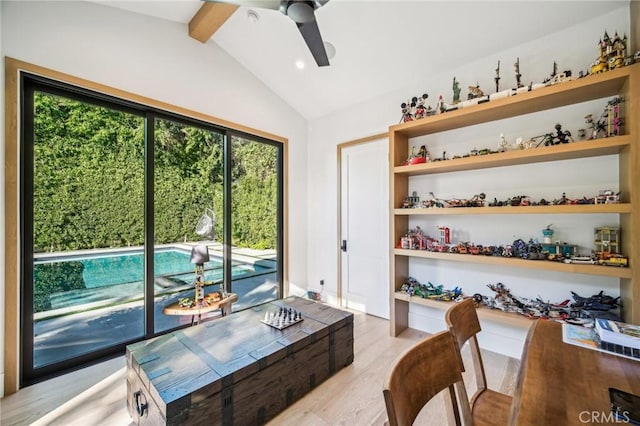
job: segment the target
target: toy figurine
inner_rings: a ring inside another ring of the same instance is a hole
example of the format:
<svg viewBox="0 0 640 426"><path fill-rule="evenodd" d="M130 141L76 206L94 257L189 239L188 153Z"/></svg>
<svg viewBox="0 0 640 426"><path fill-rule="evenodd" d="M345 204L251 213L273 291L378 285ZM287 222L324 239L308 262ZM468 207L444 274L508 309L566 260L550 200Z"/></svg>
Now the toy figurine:
<svg viewBox="0 0 640 426"><path fill-rule="evenodd" d="M597 294L589 297L583 297L572 291L571 294L575 301L572 307L580 307L584 309L590 310L605 311L618 307L620 299L620 297L614 297L605 295L603 291L601 291Z"/></svg>
<svg viewBox="0 0 640 426"><path fill-rule="evenodd" d="M563 131L560 124L555 124L556 134L550 133L545 136L545 141L544 145L547 146L568 143L573 140L569 131Z"/></svg>
<svg viewBox="0 0 640 426"><path fill-rule="evenodd" d="M566 196L566 193L563 192L561 198L559 199L554 199L553 201L553 205L565 205L569 204L569 200Z"/></svg>
<svg viewBox="0 0 640 426"><path fill-rule="evenodd" d="M408 205L407 208L413 208L417 207L420 201L420 197L418 196L416 191L413 191L411 195L407 197L406 201Z"/></svg>
<svg viewBox="0 0 640 426"><path fill-rule="evenodd" d="M428 94L424 94L420 97L414 97L411 102L416 104L414 116L415 120L420 119L426 117L428 113L427 109L424 104L426 99L428 98Z"/></svg>
<svg viewBox="0 0 640 426"><path fill-rule="evenodd" d="M401 123L413 121L414 119L413 115L411 111L411 108L410 104L404 102L401 104L402 116L400 121Z"/></svg>
<svg viewBox="0 0 640 426"><path fill-rule="evenodd" d="M460 102L460 92L461 90L459 84L454 76L453 81L453 86L452 84L453 93L453 104L456 104Z"/></svg>
<svg viewBox="0 0 640 426"><path fill-rule="evenodd" d="M611 100L607 104L606 110L607 124L607 134L609 137L614 136L618 136L621 134L621 130L622 120L620 116L619 105L622 101L621 96L617 96Z"/></svg>
<svg viewBox="0 0 640 426"><path fill-rule="evenodd" d="M494 78L496 90L495 91L496 93L499 92L499 83L500 77L499 73L500 69L500 60L498 60L497 67L495 70L496 74L496 75Z"/></svg>
<svg viewBox="0 0 640 426"><path fill-rule="evenodd" d="M627 41L626 33L621 39L616 31L613 41L605 31L603 38L601 38L598 44L599 48L599 57L595 62L591 64L590 71L591 75L621 67L625 64Z"/></svg>
<svg viewBox="0 0 640 426"><path fill-rule="evenodd" d="M614 69L623 66L624 60L626 56L626 48L627 40L626 33L622 39L619 36L616 31L613 42L612 56L609 60L608 65L609 69Z"/></svg>
<svg viewBox="0 0 640 426"><path fill-rule="evenodd" d="M437 228L438 232L438 240L440 244L449 244L451 243L450 238L450 229L451 228L438 226Z"/></svg>
<svg viewBox="0 0 640 426"><path fill-rule="evenodd" d="M526 147L522 137L517 137L519 138L516 138L515 142L512 147L517 150L522 150Z"/></svg>
<svg viewBox="0 0 640 426"><path fill-rule="evenodd" d="M584 139L586 136L586 130L582 128L580 129L578 129L578 136L580 139Z"/></svg>
<svg viewBox="0 0 640 426"><path fill-rule="evenodd" d="M501 133L499 139L499 145L498 143L499 148L498 150L499 152L503 152L507 151L508 143L503 133Z"/></svg>
<svg viewBox="0 0 640 426"><path fill-rule="evenodd" d="M589 140L593 140L603 136L606 134L606 130L605 123L601 120L595 121L592 114L588 114L585 118L585 122L589 125L590 134L588 138Z"/></svg>
<svg viewBox="0 0 640 426"><path fill-rule="evenodd" d="M430 156L428 150L427 150L425 145L420 146L420 147L417 155L425 160L424 162L429 162L430 160Z"/></svg>
<svg viewBox="0 0 640 426"><path fill-rule="evenodd" d="M436 105L436 112L439 113L444 113L446 110L443 99L442 95L440 95L438 99L438 101Z"/></svg>
<svg viewBox="0 0 640 426"><path fill-rule="evenodd" d="M521 77L519 63L519 58L518 56L517 60L514 65L516 79L517 85L516 87L519 88L524 87L521 83Z"/></svg>
<svg viewBox="0 0 640 426"><path fill-rule="evenodd" d="M622 119L620 116L620 109L619 105L623 100L621 96L616 96L608 102L598 121L595 121L592 114L585 116L585 121L589 126L590 134L588 139L591 140L601 137L605 137L618 136L622 134Z"/></svg>
<svg viewBox="0 0 640 426"><path fill-rule="evenodd" d="M594 200L594 204L614 204L620 202L620 192L616 193L612 190L600 190Z"/></svg>
<svg viewBox="0 0 640 426"><path fill-rule="evenodd" d="M543 236L543 243L546 244L551 244L551 239L554 233L554 231L555 230L551 229L551 224L546 227L546 228L542 230Z"/></svg>
<svg viewBox="0 0 640 426"><path fill-rule="evenodd" d="M601 257L605 256L612 253L620 253L620 228L614 227L598 227L594 229L594 252Z"/></svg>
<svg viewBox="0 0 640 426"><path fill-rule="evenodd" d="M468 96L468 100L479 98L483 96L485 96L484 95L483 91L479 88L478 82L476 86L468 86L469 91Z"/></svg>

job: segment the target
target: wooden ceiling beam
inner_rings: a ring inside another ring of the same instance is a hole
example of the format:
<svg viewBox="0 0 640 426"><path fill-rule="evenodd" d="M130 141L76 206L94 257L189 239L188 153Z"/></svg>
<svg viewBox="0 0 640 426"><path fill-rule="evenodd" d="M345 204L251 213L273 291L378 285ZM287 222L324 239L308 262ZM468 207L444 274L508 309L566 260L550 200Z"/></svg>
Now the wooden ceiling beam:
<svg viewBox="0 0 640 426"><path fill-rule="evenodd" d="M199 10L193 17L189 23L189 36L205 44L236 10L240 6L226 3L220 3L205 1Z"/></svg>

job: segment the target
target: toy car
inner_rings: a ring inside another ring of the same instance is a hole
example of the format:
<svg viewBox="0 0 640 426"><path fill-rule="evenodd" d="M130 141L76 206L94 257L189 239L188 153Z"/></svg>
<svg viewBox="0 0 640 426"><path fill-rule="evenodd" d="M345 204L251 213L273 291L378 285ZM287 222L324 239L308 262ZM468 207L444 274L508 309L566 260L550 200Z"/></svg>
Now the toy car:
<svg viewBox="0 0 640 426"><path fill-rule="evenodd" d="M613 266L626 267L628 266L628 258L619 254L612 254L607 258L598 260L598 264L609 266Z"/></svg>
<svg viewBox="0 0 640 426"><path fill-rule="evenodd" d="M565 258L564 263L575 264L595 264L596 262L592 257L588 256L572 256L566 259Z"/></svg>

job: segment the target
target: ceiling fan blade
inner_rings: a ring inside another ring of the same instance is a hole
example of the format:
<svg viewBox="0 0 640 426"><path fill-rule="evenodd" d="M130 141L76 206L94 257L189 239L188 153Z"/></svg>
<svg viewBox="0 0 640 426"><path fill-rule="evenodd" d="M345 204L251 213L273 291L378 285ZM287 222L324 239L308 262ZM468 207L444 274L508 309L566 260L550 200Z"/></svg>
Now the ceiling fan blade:
<svg viewBox="0 0 640 426"><path fill-rule="evenodd" d="M298 28L311 52L318 66L321 67L330 65L321 35L316 20L304 23L297 23Z"/></svg>

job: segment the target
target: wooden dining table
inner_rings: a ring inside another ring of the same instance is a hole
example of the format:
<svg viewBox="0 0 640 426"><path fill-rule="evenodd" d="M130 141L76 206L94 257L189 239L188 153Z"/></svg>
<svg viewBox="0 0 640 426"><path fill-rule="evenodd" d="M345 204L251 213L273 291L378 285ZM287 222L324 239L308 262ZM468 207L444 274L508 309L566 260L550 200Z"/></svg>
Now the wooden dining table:
<svg viewBox="0 0 640 426"><path fill-rule="evenodd" d="M640 360L632 359L563 342L562 324L548 320L538 320L530 329L525 344L521 365L513 398L510 420L511 425L574 425L597 424L626 424L622 419L616 421L612 416L609 389L614 388L640 397Z"/></svg>

